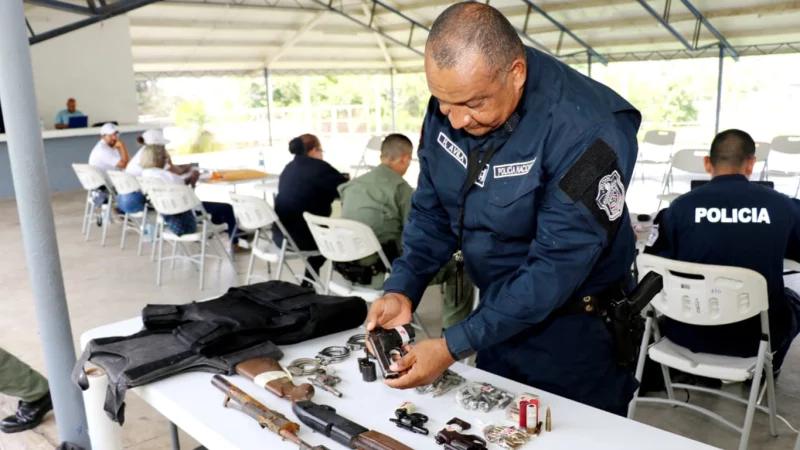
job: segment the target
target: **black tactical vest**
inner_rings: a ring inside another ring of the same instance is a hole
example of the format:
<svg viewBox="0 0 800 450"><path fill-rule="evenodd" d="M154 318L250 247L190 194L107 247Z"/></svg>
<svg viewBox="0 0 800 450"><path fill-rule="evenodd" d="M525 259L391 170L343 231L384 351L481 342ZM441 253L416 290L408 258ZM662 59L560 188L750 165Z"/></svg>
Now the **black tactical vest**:
<svg viewBox="0 0 800 450"><path fill-rule="evenodd" d="M93 339L88 343L72 374L72 380L84 390L89 387L83 366L88 360L108 373L109 383L104 409L112 420L124 423L124 397L127 389L163 379L179 373L195 371L232 375L236 364L251 358L266 357L278 360L284 355L276 345L288 345L354 328L362 324L366 318L367 306L362 298L317 295L313 290L281 281L271 281L232 289L217 299L183 305L149 305L143 309L144 330L130 336Z"/></svg>

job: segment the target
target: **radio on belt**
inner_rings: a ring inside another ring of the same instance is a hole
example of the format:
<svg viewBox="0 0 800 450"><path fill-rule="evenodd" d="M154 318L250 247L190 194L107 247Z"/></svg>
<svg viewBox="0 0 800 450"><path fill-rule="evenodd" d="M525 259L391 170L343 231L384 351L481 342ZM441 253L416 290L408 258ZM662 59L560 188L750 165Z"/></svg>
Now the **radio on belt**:
<svg viewBox="0 0 800 450"><path fill-rule="evenodd" d="M384 378L390 379L398 377L399 374L390 370L390 366L396 357L403 357L406 353L403 346L414 342L415 337L415 333L411 325L405 325L391 329L377 328L368 333L367 338L374 352Z"/></svg>

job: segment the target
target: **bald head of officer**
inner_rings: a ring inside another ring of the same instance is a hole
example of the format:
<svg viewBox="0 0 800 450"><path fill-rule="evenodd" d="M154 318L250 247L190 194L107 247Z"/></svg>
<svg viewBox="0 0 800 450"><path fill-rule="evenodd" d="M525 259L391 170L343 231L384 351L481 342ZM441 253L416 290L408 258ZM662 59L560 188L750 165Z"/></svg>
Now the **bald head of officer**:
<svg viewBox="0 0 800 450"><path fill-rule="evenodd" d="M705 169L713 178L718 176L739 174L745 176L749 179L752 175L756 159L755 155L756 145L752 137L746 132L736 129L730 129L720 133L713 139L709 155L704 158Z"/></svg>
<svg viewBox="0 0 800 450"><path fill-rule="evenodd" d="M522 98L527 72L526 51L514 28L499 11L481 3L466 2L452 5L438 17L431 28L425 50L425 68L428 85L432 95L438 99L441 111L449 120L453 128L462 129L473 136L482 136L502 126L512 114Z"/></svg>

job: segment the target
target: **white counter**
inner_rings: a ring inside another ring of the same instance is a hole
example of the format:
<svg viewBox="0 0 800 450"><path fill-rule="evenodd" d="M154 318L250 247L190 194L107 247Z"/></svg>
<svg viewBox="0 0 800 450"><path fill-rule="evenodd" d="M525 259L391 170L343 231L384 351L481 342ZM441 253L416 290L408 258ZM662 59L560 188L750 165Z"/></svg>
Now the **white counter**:
<svg viewBox="0 0 800 450"><path fill-rule="evenodd" d="M91 128L59 129L50 130L46 130L42 132L43 139L55 139L72 137L87 136L100 136L100 127L93 127ZM120 133L143 132L156 126L144 124L136 124L134 125L122 125L118 127L120 132ZM7 134L0 134L0 142L7 142Z"/></svg>
<svg viewBox="0 0 800 450"><path fill-rule="evenodd" d="M43 132L43 140L48 182L52 192L79 190L81 186L72 168L72 163L86 163L92 149L100 139L100 128L80 128L78 129L48 130ZM7 135L0 133L0 198L11 198L15 196L12 175L8 153ZM124 125L119 127L121 139L133 154L139 146L136 142L136 138L154 125Z"/></svg>

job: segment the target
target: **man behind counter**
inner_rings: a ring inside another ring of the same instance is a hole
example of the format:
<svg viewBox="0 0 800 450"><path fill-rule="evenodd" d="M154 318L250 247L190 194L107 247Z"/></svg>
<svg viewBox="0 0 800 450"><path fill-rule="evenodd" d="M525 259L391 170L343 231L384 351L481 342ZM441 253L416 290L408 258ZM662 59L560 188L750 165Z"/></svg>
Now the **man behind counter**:
<svg viewBox="0 0 800 450"><path fill-rule="evenodd" d="M713 177L709 183L680 197L658 215L645 252L667 258L688 262L741 267L753 270L764 276L768 284L770 329L774 372L779 370L793 340L800 330L800 299L794 291L783 286L783 258L800 260L800 202L771 189L748 181L756 161L754 140L745 132L733 129L725 131L714 137L709 156L705 156L705 168ZM722 326L695 326L667 320L665 334L672 341L693 351L744 357L756 356L761 329L758 316L745 321Z"/></svg>
<svg viewBox="0 0 800 450"><path fill-rule="evenodd" d="M401 253L401 236L411 208L411 198L414 190L403 178L411 163L413 144L407 137L401 134L391 134L383 140L381 147L381 164L367 173L349 182L339 186L338 190L342 199L342 218L361 222L373 229L389 260L393 262ZM452 258L437 274L429 285L446 284L443 313L442 330L463 321L472 311L473 285L466 276L463 296L465 300L459 303L455 301L456 285L456 262ZM354 263L338 263L337 268L348 280L377 289L383 289L385 269L375 254Z"/></svg>
<svg viewBox="0 0 800 450"><path fill-rule="evenodd" d="M55 124L55 129L64 129L69 128L69 119L72 117L83 117L84 115L82 112L76 109L76 100L73 98L69 98L66 104L67 108L58 112L56 117Z"/></svg>

